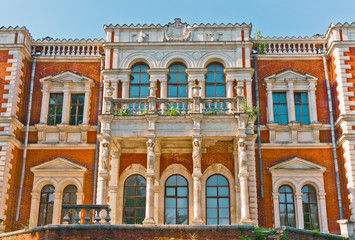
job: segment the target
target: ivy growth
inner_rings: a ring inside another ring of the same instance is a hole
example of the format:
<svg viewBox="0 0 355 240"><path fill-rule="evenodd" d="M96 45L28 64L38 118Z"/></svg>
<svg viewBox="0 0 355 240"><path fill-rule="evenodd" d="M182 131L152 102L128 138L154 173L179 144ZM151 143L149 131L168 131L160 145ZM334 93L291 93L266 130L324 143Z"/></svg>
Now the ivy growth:
<svg viewBox="0 0 355 240"><path fill-rule="evenodd" d="M259 111L258 107L254 106L249 106L244 96L242 100L240 107L241 105L241 109L246 113L249 114L250 118L253 119L258 115Z"/></svg>
<svg viewBox="0 0 355 240"><path fill-rule="evenodd" d="M255 41L253 47L253 48L257 50L259 54L266 54L266 50L268 46L268 43L264 41L261 40L262 36L262 32L260 30L256 29L255 28L254 37Z"/></svg>

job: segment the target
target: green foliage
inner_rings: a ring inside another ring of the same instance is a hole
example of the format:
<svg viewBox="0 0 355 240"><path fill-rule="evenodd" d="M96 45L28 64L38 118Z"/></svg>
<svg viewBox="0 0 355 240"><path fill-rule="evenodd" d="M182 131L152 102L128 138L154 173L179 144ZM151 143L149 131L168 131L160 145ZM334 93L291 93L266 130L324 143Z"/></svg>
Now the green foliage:
<svg viewBox="0 0 355 240"><path fill-rule="evenodd" d="M130 109L126 108L128 109L120 109L122 108L118 109L118 112L113 115L118 116L126 116L130 114Z"/></svg>
<svg viewBox="0 0 355 240"><path fill-rule="evenodd" d="M209 110L204 112L205 115L224 115L225 113L225 111L221 111L220 109L214 108L216 109Z"/></svg>
<svg viewBox="0 0 355 240"><path fill-rule="evenodd" d="M241 104L241 109L245 111L245 113L249 114L250 118L253 119L258 115L259 111L259 109L255 106L249 106L245 98L246 97L244 97Z"/></svg>
<svg viewBox="0 0 355 240"><path fill-rule="evenodd" d="M179 108L177 107L171 106L169 103L167 111L164 113L164 115L169 116L176 116L180 115Z"/></svg>
<svg viewBox="0 0 355 240"><path fill-rule="evenodd" d="M268 43L264 41L260 40L263 37L261 36L262 32L260 30L256 29L255 30L254 35L254 39L256 40L253 46L255 50L256 49L257 49L259 54L266 54L266 48L268 47Z"/></svg>

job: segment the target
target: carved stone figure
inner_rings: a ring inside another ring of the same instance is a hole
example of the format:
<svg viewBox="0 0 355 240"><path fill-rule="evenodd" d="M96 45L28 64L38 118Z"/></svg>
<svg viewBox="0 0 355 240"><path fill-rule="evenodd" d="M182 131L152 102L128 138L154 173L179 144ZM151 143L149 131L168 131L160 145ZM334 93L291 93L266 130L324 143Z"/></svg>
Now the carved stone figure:
<svg viewBox="0 0 355 240"><path fill-rule="evenodd" d="M147 36L147 34L142 31L140 31L137 36L137 42L144 42L144 41Z"/></svg>
<svg viewBox="0 0 355 240"><path fill-rule="evenodd" d="M242 170L246 170L247 168L247 155L245 147L245 142L244 138L240 138L238 141L238 151L239 157L238 155L239 161L239 169Z"/></svg>
<svg viewBox="0 0 355 240"><path fill-rule="evenodd" d="M175 22L173 24L169 24L166 28L166 32L165 30L163 41L191 41L192 33L188 28L188 25L185 23L181 23L181 19L179 18L175 18Z"/></svg>
<svg viewBox="0 0 355 240"><path fill-rule="evenodd" d="M193 156L192 154L193 161L193 165L194 169L201 169L201 152L200 141L198 140L194 140L193 143Z"/></svg>
<svg viewBox="0 0 355 240"><path fill-rule="evenodd" d="M155 153L155 143L154 139L150 138L149 138L146 144L147 144L147 152L148 156L147 157L147 168L150 169L154 169Z"/></svg>
<svg viewBox="0 0 355 240"><path fill-rule="evenodd" d="M108 164L109 166L109 143L104 143L102 144L101 161L101 169L108 171L107 170L109 169Z"/></svg>

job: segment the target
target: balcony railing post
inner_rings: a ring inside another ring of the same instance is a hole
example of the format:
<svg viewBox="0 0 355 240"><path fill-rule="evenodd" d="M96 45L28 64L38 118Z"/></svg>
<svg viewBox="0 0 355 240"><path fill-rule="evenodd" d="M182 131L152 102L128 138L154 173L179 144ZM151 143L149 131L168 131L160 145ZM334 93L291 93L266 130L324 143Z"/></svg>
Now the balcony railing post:
<svg viewBox="0 0 355 240"><path fill-rule="evenodd" d="M192 109L194 113L201 113L201 108L200 106L201 102L201 98L200 94L201 86L200 88L198 80L195 80L194 85L192 88L193 96L193 107Z"/></svg>
<svg viewBox="0 0 355 240"><path fill-rule="evenodd" d="M150 83L149 92L148 102L149 104L148 109L149 113L156 113L156 88L157 90L156 86L156 82L152 82Z"/></svg>

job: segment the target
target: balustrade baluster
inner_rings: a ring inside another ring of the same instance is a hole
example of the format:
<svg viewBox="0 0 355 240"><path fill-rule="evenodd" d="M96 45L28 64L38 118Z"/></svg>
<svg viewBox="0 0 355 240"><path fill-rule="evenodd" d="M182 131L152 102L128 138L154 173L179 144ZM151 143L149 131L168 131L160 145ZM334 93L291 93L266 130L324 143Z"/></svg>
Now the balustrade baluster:
<svg viewBox="0 0 355 240"><path fill-rule="evenodd" d="M74 218L75 224L80 224L80 219L81 221L80 216L81 209L79 208L75 208L75 210L76 214Z"/></svg>
<svg viewBox="0 0 355 240"><path fill-rule="evenodd" d="M105 225L110 225L110 222L111 218L110 217L110 213L111 209L107 207L108 208L105 208L107 215L106 213L105 221L106 221Z"/></svg>
<svg viewBox="0 0 355 240"><path fill-rule="evenodd" d="M84 208L85 212L86 210L86 215L84 219L86 221L84 223L85 225L90 224L90 209L88 208Z"/></svg>
<svg viewBox="0 0 355 240"><path fill-rule="evenodd" d="M99 208L94 210L97 212L96 213L95 219L95 223L93 224L97 225L100 225L101 223L100 224L101 219L100 215L101 209Z"/></svg>

